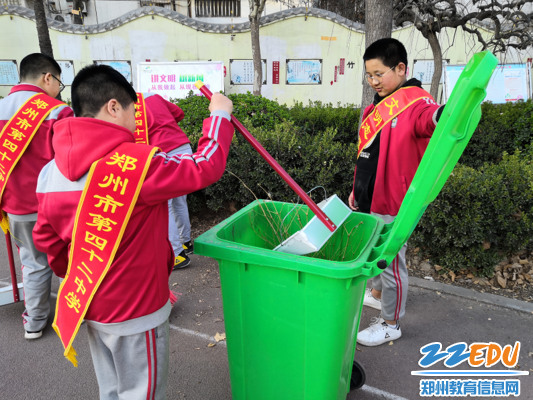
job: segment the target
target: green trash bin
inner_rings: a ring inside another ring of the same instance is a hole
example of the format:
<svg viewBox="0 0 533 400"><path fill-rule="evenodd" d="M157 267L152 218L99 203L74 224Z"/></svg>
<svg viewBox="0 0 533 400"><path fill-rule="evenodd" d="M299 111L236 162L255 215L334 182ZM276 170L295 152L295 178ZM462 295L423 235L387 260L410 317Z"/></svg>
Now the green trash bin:
<svg viewBox="0 0 533 400"><path fill-rule="evenodd" d="M485 89L498 61L489 51L474 55L460 77L441 118L395 221L389 225L371 215L353 212L318 253L302 256L272 251L281 241L301 229L313 215L306 206L266 201L252 203L195 240L195 253L215 258L219 263L232 394L234 400L322 400L345 399L349 391L357 335L367 279L377 275L392 261L415 227L427 206L438 194L470 139L481 116L480 104L486 95Z"/></svg>

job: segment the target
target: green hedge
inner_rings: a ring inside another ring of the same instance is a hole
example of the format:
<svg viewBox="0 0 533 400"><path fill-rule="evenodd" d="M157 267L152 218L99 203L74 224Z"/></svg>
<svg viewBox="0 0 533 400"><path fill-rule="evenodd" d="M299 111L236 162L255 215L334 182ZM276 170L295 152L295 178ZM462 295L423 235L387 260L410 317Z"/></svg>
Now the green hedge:
<svg viewBox="0 0 533 400"><path fill-rule="evenodd" d="M514 153L515 149L522 150L528 149L533 139L533 102L529 100L512 103L500 104L494 104L487 102L482 105L482 117L477 129L459 162L474 168L480 168L486 163L496 163L500 161L504 152L510 153Z"/></svg>
<svg viewBox="0 0 533 400"><path fill-rule="evenodd" d="M533 237L533 168L528 157L521 156L518 151L512 155L504 154L501 162L494 164L486 164L478 170L458 164L437 199L429 206L412 236L410 244L420 248L423 256L429 258L435 263L454 271L462 270L466 268L479 275L491 276L494 265L500 262L503 257L517 252L530 245Z"/></svg>
<svg viewBox="0 0 533 400"><path fill-rule="evenodd" d="M323 103L319 101L312 102L310 99L308 105L304 106L302 102L296 102L290 110L290 116L296 125L303 127L307 134L313 135L318 132L322 132L329 128L337 129L335 140L348 144L357 142L356 141L360 115L360 110L351 104L342 107L339 102L335 108L332 103Z"/></svg>

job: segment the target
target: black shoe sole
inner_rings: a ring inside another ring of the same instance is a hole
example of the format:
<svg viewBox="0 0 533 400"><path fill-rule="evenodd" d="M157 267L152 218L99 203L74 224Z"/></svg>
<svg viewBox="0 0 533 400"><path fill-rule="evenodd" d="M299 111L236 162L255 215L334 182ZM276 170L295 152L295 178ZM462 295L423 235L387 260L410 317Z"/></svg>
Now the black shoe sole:
<svg viewBox="0 0 533 400"><path fill-rule="evenodd" d="M188 262L181 263L177 265L176 264L173 268L173 270L182 269L190 265L191 264L191 260L188 260Z"/></svg>

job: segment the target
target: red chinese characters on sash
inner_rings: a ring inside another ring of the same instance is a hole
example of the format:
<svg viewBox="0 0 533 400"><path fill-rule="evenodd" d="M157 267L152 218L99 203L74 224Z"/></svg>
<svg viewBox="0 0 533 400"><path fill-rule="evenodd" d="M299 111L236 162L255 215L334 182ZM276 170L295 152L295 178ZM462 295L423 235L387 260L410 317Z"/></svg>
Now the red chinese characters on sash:
<svg viewBox="0 0 533 400"><path fill-rule="evenodd" d="M111 265L136 202L152 158L157 148L145 145L138 145L131 143L125 143L120 145L106 156L92 164L77 210L70 249L68 271L60 287L57 297L56 312L53 327L60 338L65 349L64 355L77 367L76 353L72 345L75 337L93 298Z"/></svg>
<svg viewBox="0 0 533 400"><path fill-rule="evenodd" d="M361 125L359 136L358 157L364 148L371 144L375 137L381 130L385 126L410 106L419 100L427 98L433 100L430 94L418 87L406 87L400 89L381 101L365 119Z"/></svg>
<svg viewBox="0 0 533 400"><path fill-rule="evenodd" d="M9 177L13 170L29 145L38 130L51 111L60 106L65 104L43 93L37 93L27 100L7 123L2 130L0 134L0 202ZM4 232L7 232L8 223L4 218L0 224Z"/></svg>
<svg viewBox="0 0 533 400"><path fill-rule="evenodd" d="M135 116L136 128L134 132L135 142L139 144L149 144L147 119L145 102L144 97L142 93L137 93L137 97L138 101L134 103L135 111Z"/></svg>

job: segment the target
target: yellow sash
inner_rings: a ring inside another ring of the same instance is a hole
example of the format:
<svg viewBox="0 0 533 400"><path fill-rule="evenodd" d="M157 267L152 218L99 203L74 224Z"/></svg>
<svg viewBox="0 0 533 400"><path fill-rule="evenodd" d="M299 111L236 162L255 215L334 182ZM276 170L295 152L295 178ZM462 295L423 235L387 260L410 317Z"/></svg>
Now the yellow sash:
<svg viewBox="0 0 533 400"><path fill-rule="evenodd" d="M76 353L72 345L75 337L93 298L111 265L136 202L152 158L157 148L146 145L138 145L131 143L123 143L103 158L92 164L77 210L70 248L68 271L58 291L55 318L52 326L60 338L64 348L64 356L77 367Z"/></svg>
<svg viewBox="0 0 533 400"><path fill-rule="evenodd" d="M365 119L361 125L359 136L358 157L364 148L373 141L375 137L381 130L385 126L400 114L413 104L419 100L426 98L433 100L430 94L424 90L418 87L405 87L398 90L381 101Z"/></svg>
<svg viewBox="0 0 533 400"><path fill-rule="evenodd" d="M138 102L134 103L135 109L135 113L136 129L134 133L136 143L141 144L149 144L148 131L147 119L145 102L144 97L142 93L137 93Z"/></svg>
<svg viewBox="0 0 533 400"><path fill-rule="evenodd" d="M7 123L2 130L0 136L0 203L9 177L43 122L53 109L65 104L43 93L36 93L25 102ZM9 225L6 216L2 212L2 220L0 226L5 234L9 229Z"/></svg>

